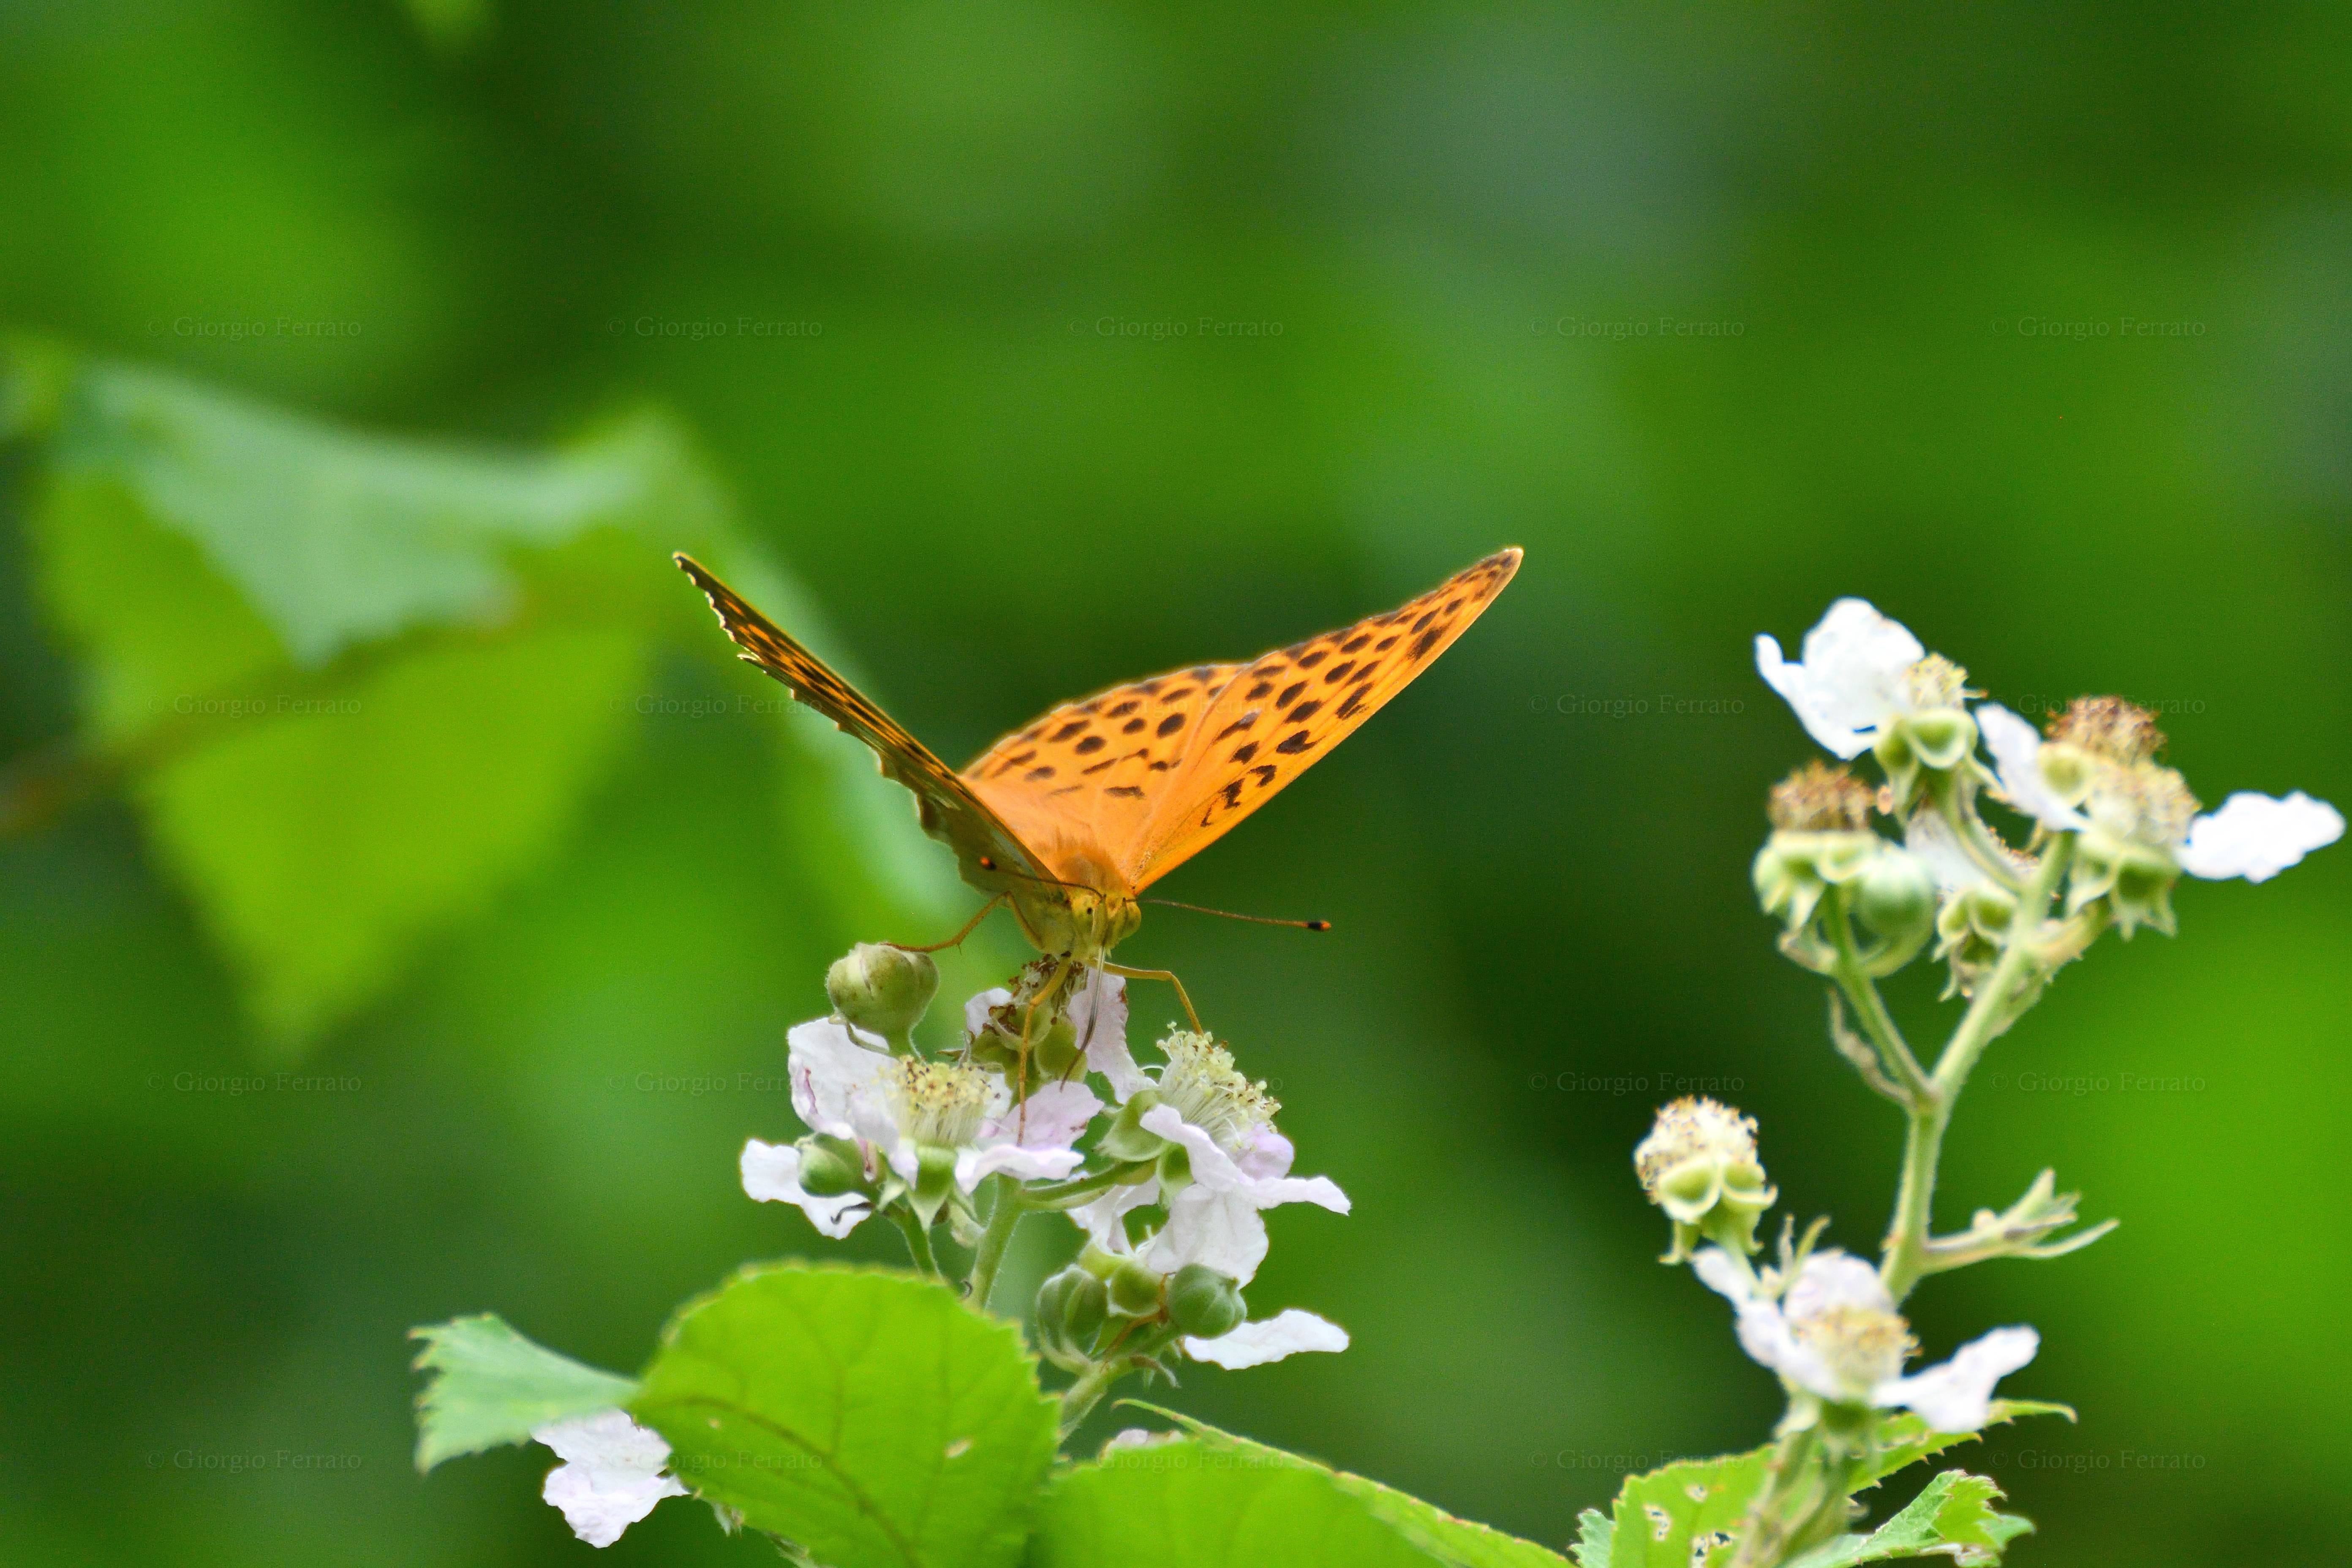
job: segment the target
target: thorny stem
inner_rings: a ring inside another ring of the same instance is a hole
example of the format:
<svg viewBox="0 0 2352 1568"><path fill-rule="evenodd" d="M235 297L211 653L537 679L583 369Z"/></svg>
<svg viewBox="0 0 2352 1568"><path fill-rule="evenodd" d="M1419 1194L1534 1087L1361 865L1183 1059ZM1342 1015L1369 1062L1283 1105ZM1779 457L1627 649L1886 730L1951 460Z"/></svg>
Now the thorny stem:
<svg viewBox="0 0 2352 1568"><path fill-rule="evenodd" d="M893 1218L905 1236L912 1260L919 1272L933 1278L943 1277L933 1250L928 1229L912 1211L903 1204L893 1204L890 1210Z"/></svg>
<svg viewBox="0 0 2352 1568"><path fill-rule="evenodd" d="M994 1192L994 1201L967 1281L967 1300L976 1310L986 1311L993 1282L1013 1233L1025 1213L1018 1197L1016 1184L1001 1173L989 1178Z"/></svg>
<svg viewBox="0 0 2352 1568"><path fill-rule="evenodd" d="M1998 838L1973 811L1962 808L1958 791L1948 793L1939 806L1940 814L1972 860L2000 887L2011 892L2021 891L2023 885L2015 862Z"/></svg>
<svg viewBox="0 0 2352 1568"><path fill-rule="evenodd" d="M1930 1215L1942 1142L1958 1096L1985 1048L2004 1026L2019 986L2032 978L2043 961L2033 944L2074 853L2075 835L2055 835L2032 881L2020 897L2000 963L1977 994L1937 1061L1930 1082L1933 1092L1911 1108L1895 1211L1880 1272L1890 1294L1900 1303L1927 1269Z"/></svg>

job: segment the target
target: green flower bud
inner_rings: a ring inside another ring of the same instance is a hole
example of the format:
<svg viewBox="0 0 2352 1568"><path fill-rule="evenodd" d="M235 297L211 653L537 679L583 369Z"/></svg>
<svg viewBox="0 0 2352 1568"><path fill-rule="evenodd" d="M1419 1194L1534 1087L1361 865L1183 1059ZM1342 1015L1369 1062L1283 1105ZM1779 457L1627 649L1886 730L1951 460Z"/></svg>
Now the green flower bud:
<svg viewBox="0 0 2352 1568"><path fill-rule="evenodd" d="M1035 1321L1041 1342L1055 1359L1090 1359L1108 1315L1108 1296L1103 1281L1084 1268L1073 1264L1045 1279L1036 1298Z"/></svg>
<svg viewBox="0 0 2352 1568"><path fill-rule="evenodd" d="M1758 1157L1753 1120L1710 1099L1685 1097L1660 1110L1652 1131L1635 1150L1636 1170L1647 1196L1666 1212L1674 1226L1674 1245L1664 1261L1679 1262L1689 1257L1694 1244L1703 1236L1747 1254L1756 1251L1754 1235L1759 1218L1777 1199Z"/></svg>
<svg viewBox="0 0 2352 1568"><path fill-rule="evenodd" d="M1892 948L1922 941L1930 930L1937 909L1937 890L1927 867L1916 855L1891 846L1872 859L1856 882L1854 910L1865 926Z"/></svg>
<svg viewBox="0 0 2352 1568"><path fill-rule="evenodd" d="M1181 1268L1168 1281L1168 1304L1171 1320L1181 1333L1204 1339L1216 1339L1231 1331L1246 1319L1246 1307L1237 1280L1196 1263Z"/></svg>
<svg viewBox="0 0 2352 1568"><path fill-rule="evenodd" d="M814 1135L801 1140L797 1146L802 1156L798 1183L803 1191L817 1196L836 1196L860 1188L864 1184L863 1163L855 1146L841 1139Z"/></svg>
<svg viewBox="0 0 2352 1568"><path fill-rule="evenodd" d="M1145 1089L1134 1094L1121 1109L1097 1146L1102 1157L1119 1163L1134 1163L1156 1159L1167 1142L1139 1125L1142 1116L1161 1103L1157 1090Z"/></svg>
<svg viewBox="0 0 2352 1568"><path fill-rule="evenodd" d="M908 1033L924 1016L938 989L940 976L929 955L886 944L859 943L828 970L826 990L837 1014L853 1026L881 1036L903 1050Z"/></svg>
<svg viewBox="0 0 2352 1568"><path fill-rule="evenodd" d="M1123 1259L1108 1281L1108 1310L1118 1316L1131 1318L1157 1317L1162 1308L1165 1281L1161 1277L1133 1259Z"/></svg>

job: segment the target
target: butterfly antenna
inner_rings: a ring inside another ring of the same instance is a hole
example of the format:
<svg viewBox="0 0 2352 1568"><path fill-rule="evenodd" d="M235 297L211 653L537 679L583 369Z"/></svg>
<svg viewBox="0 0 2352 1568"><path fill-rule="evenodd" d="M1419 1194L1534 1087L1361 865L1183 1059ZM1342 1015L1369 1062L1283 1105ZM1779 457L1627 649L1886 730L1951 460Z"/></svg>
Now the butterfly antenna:
<svg viewBox="0 0 2352 1568"><path fill-rule="evenodd" d="M1332 930L1330 921L1319 919L1299 920L1256 916L1228 911L1159 898L1139 899L1139 903L1152 904L1249 922L1319 931Z"/></svg>

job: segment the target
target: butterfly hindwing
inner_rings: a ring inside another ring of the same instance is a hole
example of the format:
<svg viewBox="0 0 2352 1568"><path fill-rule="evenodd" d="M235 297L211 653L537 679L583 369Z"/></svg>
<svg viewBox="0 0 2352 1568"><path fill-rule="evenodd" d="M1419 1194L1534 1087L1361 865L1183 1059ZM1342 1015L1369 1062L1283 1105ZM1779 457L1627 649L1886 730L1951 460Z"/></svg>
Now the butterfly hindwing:
<svg viewBox="0 0 2352 1568"><path fill-rule="evenodd" d="M1224 664L1199 666L1110 689L1059 707L999 742L963 772L969 785L1063 877L1076 880L1087 858L1126 874L1116 851L1139 840L1195 741L1198 721L1219 692L1245 667Z"/></svg>
<svg viewBox="0 0 2352 1568"><path fill-rule="evenodd" d="M793 696L868 746L877 757L882 773L915 793L924 829L957 851L966 879L991 891L1003 885L991 870L999 867L1037 878L1047 874L1020 838L938 757L813 654L688 556L680 552L672 558L703 592L742 658L788 687Z"/></svg>

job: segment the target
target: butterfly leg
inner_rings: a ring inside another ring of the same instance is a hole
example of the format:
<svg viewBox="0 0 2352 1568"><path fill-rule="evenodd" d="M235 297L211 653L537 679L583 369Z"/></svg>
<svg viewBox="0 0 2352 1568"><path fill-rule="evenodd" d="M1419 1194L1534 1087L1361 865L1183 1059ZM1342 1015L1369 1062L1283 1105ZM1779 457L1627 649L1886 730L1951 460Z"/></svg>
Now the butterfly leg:
<svg viewBox="0 0 2352 1568"><path fill-rule="evenodd" d="M1101 966L1105 972L1130 979L1150 979L1166 981L1173 986L1195 1033L1205 1033L1180 978L1171 971L1135 969L1106 962Z"/></svg>
<svg viewBox="0 0 2352 1568"><path fill-rule="evenodd" d="M1025 1112L1027 1069L1034 1021L1038 1008L1049 1003L1057 993L1074 968L1073 960L1066 954L1060 959L1046 984L1033 994L1024 1014L1022 1033L1018 1047L1015 1083L1018 1099L1016 1141L1025 1137Z"/></svg>
<svg viewBox="0 0 2352 1568"><path fill-rule="evenodd" d="M921 945L891 942L886 944L904 952L928 953L960 946L994 909L1005 900L1007 895L1000 893L986 903L953 937L939 943Z"/></svg>

